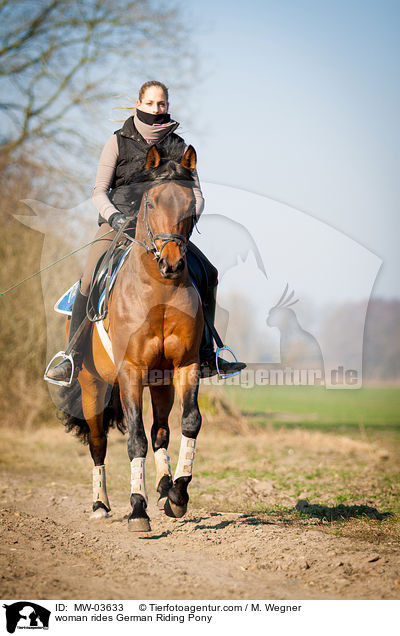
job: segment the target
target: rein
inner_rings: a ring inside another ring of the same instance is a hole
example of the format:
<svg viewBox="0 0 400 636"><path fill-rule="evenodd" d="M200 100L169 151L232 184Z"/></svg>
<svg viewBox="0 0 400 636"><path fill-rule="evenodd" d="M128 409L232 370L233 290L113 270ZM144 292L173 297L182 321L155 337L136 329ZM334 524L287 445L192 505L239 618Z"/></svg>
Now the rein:
<svg viewBox="0 0 400 636"><path fill-rule="evenodd" d="M45 271L51 268L60 262L68 258L83 249L93 244L102 240L106 236L114 230L110 230L98 238L87 243L76 249L61 257L55 261L47 265L20 281L15 283L5 290L0 292L0 297L11 291L31 279Z"/></svg>

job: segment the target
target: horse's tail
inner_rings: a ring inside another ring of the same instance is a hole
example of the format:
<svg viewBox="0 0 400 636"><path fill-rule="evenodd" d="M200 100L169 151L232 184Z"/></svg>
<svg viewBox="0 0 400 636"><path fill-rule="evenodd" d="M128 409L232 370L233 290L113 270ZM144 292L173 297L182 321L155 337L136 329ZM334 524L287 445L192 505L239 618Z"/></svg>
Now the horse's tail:
<svg viewBox="0 0 400 636"><path fill-rule="evenodd" d="M74 432L77 437L85 444L89 444L89 435L90 429L84 417L82 407L82 399L81 388L79 383L76 379L71 386L62 388L59 395L58 408L59 412L58 417L66 428L67 432ZM126 427L124 420L118 385L108 387L105 400L103 415L103 430L106 436L110 428L115 427L122 433L126 433Z"/></svg>

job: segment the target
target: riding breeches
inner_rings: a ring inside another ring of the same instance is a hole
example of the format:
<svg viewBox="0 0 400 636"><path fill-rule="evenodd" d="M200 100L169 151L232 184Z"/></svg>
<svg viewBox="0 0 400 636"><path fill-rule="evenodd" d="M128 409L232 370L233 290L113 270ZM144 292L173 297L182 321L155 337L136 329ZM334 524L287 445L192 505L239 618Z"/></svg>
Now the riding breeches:
<svg viewBox="0 0 400 636"><path fill-rule="evenodd" d="M94 242L90 247L88 255L81 278L81 292L84 296L88 296L90 289L91 280L94 269L99 259L107 250L115 237L116 233L109 224L103 223L98 229L94 238ZM102 240L101 237L105 234L107 234Z"/></svg>

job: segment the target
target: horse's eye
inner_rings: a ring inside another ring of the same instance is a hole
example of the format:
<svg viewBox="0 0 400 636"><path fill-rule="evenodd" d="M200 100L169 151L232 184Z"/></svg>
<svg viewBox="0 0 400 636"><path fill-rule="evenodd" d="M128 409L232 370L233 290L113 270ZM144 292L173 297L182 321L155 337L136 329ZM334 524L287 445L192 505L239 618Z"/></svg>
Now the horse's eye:
<svg viewBox="0 0 400 636"><path fill-rule="evenodd" d="M148 201L147 205L149 209L154 209L154 204L150 201Z"/></svg>

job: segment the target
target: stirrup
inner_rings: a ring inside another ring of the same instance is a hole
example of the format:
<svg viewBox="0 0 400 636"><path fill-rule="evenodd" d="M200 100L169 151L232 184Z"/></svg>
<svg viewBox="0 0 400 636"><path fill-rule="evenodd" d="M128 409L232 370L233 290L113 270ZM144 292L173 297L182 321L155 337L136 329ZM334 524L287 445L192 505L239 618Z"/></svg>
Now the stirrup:
<svg viewBox="0 0 400 636"><path fill-rule="evenodd" d="M218 359L219 357L219 353L222 351L227 350L231 353L234 358L234 362L238 362L238 360L235 354L229 346L225 345L224 345L220 347L218 346L215 353L216 359L216 365L217 371L219 378L224 379L228 379L226 378L232 377L240 373L241 373L242 369L234 372L228 373L221 373L219 369Z"/></svg>
<svg viewBox="0 0 400 636"><path fill-rule="evenodd" d="M71 386L74 375L75 370L75 366L74 361L71 354L67 354L63 351L59 351L59 352L55 354L48 364L45 370L44 374L43 379L49 383L61 386ZM55 380L46 376L52 364L55 359L59 358L59 357L65 360L69 360L71 362L72 368L71 374L69 380Z"/></svg>

